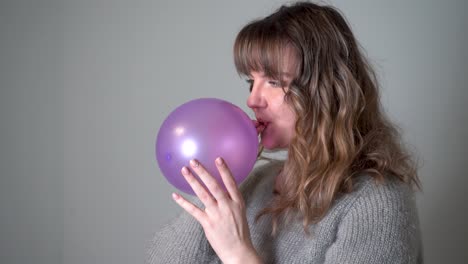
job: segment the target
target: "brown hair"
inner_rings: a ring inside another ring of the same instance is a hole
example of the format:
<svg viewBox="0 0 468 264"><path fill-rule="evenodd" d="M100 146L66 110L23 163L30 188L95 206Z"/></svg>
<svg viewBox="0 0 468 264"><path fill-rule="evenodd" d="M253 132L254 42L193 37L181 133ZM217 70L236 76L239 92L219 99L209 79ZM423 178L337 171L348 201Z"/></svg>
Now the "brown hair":
<svg viewBox="0 0 468 264"><path fill-rule="evenodd" d="M302 214L305 232L309 224L319 222L332 206L338 196L351 192L358 174L366 173L381 182L387 178L394 178L413 186L420 187L415 164L401 143L398 131L385 115L380 103L378 82L375 74L363 54L348 24L336 8L305 2L299 2L289 6L283 6L269 16L249 23L239 32L234 45L234 58L237 71L242 75L249 76L251 71L262 71L268 76L281 81L281 69L286 49L292 49L297 65L297 71L295 77L285 92L285 100L292 108L296 114L295 135L289 146L287 159L283 168L284 179L281 194L268 207L261 211L258 217L270 213L273 218L273 233L276 232L278 219L282 215L291 216L293 210L297 210Z"/></svg>

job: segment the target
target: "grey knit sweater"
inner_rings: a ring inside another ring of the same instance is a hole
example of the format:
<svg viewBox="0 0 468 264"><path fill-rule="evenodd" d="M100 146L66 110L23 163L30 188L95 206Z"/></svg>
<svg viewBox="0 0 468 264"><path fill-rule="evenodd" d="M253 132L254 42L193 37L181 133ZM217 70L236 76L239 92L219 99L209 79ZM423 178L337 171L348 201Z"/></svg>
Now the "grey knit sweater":
<svg viewBox="0 0 468 264"><path fill-rule="evenodd" d="M317 224L310 226L310 235L305 234L302 223L299 219L281 226L277 236L271 236L271 219L267 216L262 217L255 223L255 216L272 198L274 180L282 165L278 162L272 162L256 168L241 187L247 207L247 216L253 244L265 263L379 263L422 263L422 252L417 213L413 193L410 187L399 182L389 180L381 185L368 176L360 177L353 192L339 198L325 217ZM156 234L148 247L147 263L221 263L206 239L201 226L188 214L184 212ZM200 204L194 199L194 203Z"/></svg>

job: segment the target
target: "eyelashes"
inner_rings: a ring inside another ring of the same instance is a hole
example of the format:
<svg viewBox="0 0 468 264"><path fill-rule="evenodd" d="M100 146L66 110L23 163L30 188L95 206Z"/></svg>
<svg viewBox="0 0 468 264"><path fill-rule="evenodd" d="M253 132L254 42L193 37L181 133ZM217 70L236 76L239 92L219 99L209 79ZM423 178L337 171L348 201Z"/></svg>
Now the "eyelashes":
<svg viewBox="0 0 468 264"><path fill-rule="evenodd" d="M279 87L279 88L283 87L281 81L273 80L268 80L267 83L272 87ZM248 85L248 91L251 92L252 92L254 81L253 79L246 79L246 81Z"/></svg>
<svg viewBox="0 0 468 264"><path fill-rule="evenodd" d="M272 80L268 81L268 83L269 84L274 87L281 87L281 82L275 80Z"/></svg>
<svg viewBox="0 0 468 264"><path fill-rule="evenodd" d="M252 92L253 86L253 81L254 83L253 79L247 79L246 81L248 85L248 91L251 92Z"/></svg>

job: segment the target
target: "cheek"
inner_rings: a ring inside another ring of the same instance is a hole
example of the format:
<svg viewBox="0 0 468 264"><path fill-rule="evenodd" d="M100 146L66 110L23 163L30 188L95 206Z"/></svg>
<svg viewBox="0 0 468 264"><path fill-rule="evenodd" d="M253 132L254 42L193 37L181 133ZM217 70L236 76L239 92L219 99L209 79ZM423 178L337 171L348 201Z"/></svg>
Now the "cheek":
<svg viewBox="0 0 468 264"><path fill-rule="evenodd" d="M276 114L276 119L279 121L278 125L288 134L295 131L295 121L296 117L294 111L284 99L284 92L281 91L281 93L279 93L274 96L274 100L271 100L270 102L273 109Z"/></svg>
<svg viewBox="0 0 468 264"><path fill-rule="evenodd" d="M288 126L291 138L295 133L295 115L293 114L292 113L289 117L287 126Z"/></svg>
<svg viewBox="0 0 468 264"><path fill-rule="evenodd" d="M279 124L278 124L284 132L281 134L283 134L289 138L295 133L295 122L296 118L294 113L288 108L283 108L282 111L278 111L279 115L277 120L280 120Z"/></svg>
<svg viewBox="0 0 468 264"><path fill-rule="evenodd" d="M288 107L289 108L285 109L284 118L285 116L284 124L288 132L289 136L289 138L292 138L294 136L295 132L295 128L296 116L292 109Z"/></svg>

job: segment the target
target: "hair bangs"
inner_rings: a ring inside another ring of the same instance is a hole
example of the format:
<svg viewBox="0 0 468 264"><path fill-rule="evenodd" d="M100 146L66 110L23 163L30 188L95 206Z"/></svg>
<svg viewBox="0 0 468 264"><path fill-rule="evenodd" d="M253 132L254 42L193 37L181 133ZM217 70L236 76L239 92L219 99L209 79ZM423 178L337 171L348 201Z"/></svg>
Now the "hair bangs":
<svg viewBox="0 0 468 264"><path fill-rule="evenodd" d="M261 72L266 76L281 80L281 76L285 73L285 55L287 55L288 40L286 36L281 35L282 30L279 30L267 21L254 21L238 33L234 45L234 61L238 74L242 76L250 76L252 71Z"/></svg>

